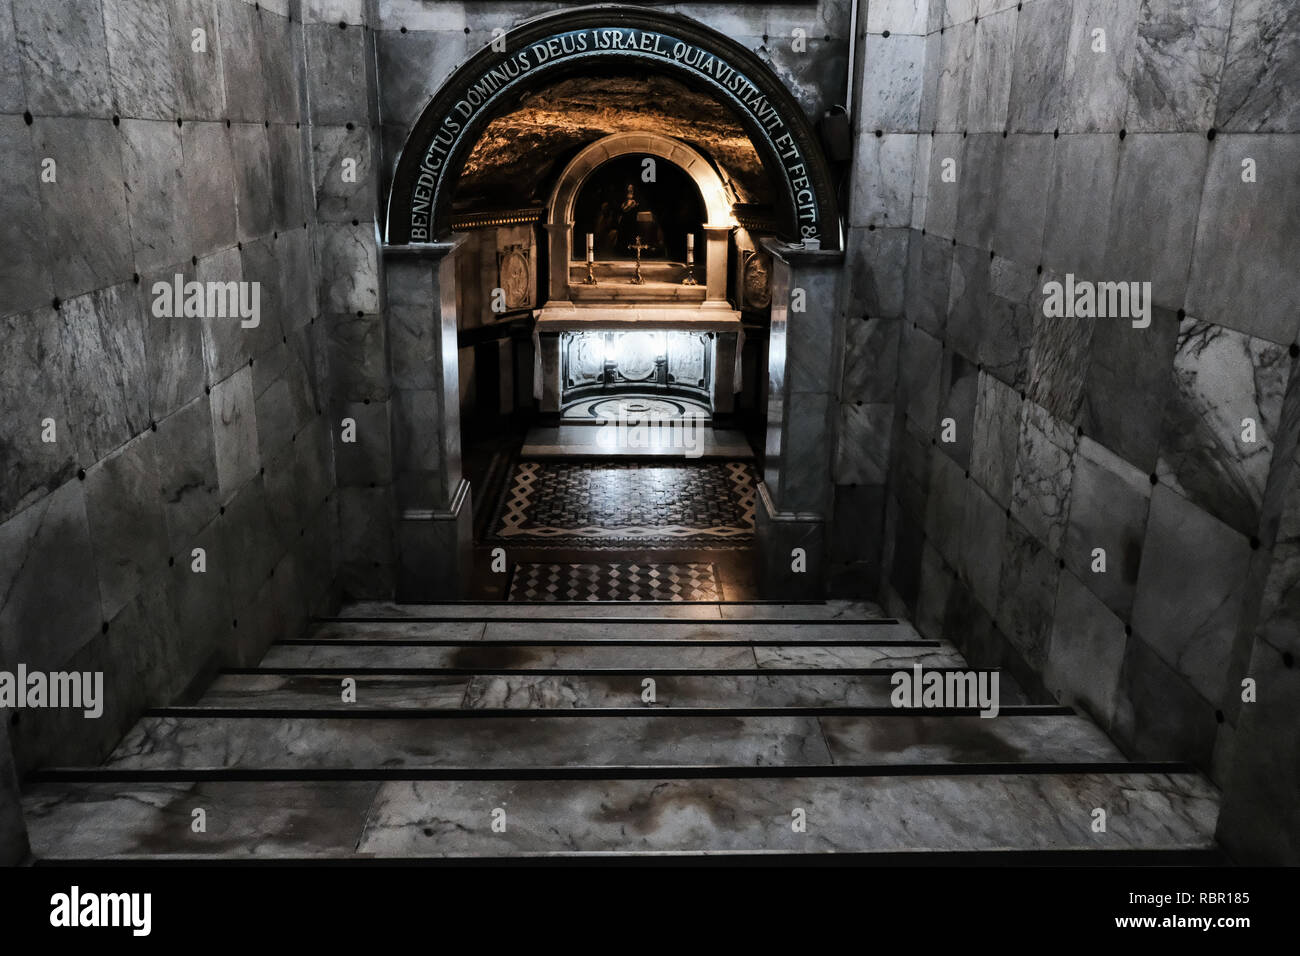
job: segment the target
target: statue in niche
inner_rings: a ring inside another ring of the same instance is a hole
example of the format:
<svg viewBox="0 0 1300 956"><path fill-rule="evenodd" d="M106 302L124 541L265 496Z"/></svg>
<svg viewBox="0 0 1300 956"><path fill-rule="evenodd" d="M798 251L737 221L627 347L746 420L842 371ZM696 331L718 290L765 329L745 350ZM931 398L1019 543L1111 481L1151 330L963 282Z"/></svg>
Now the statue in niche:
<svg viewBox="0 0 1300 956"><path fill-rule="evenodd" d="M615 258L627 258L634 243L639 238L644 248L643 254L663 255L665 247L664 233L653 211L641 202L634 184L627 183L621 202L604 201L597 218L596 237L597 251L602 257Z"/></svg>

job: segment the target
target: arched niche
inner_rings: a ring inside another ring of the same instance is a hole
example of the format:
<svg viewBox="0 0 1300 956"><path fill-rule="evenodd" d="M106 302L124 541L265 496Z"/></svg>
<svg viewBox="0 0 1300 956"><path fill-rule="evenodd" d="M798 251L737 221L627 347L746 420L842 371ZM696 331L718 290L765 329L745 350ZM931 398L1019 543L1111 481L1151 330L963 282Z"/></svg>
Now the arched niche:
<svg viewBox="0 0 1300 956"><path fill-rule="evenodd" d="M669 161L684 171L694 182L704 203L706 212L705 237L706 304L725 305L728 238L730 231L736 224L731 211L733 200L717 172L704 156L681 141L652 131L616 133L595 141L580 151L564 168L551 192L546 208L550 271L550 297L553 302L569 300L575 203L583 185L594 172L608 162L628 154L647 154Z"/></svg>
<svg viewBox="0 0 1300 956"><path fill-rule="evenodd" d="M609 69L653 72L674 77L729 107L743 127L776 189L774 199L779 234L792 241L815 241L828 250L840 248L840 226L834 184L811 122L771 68L743 45L687 16L623 5L611 4L562 10L532 18L477 52L458 68L422 112L401 150L389 195L385 236L387 244L397 246L445 241L451 238L451 205L461 168L490 121L513 107L520 97L565 77Z"/></svg>

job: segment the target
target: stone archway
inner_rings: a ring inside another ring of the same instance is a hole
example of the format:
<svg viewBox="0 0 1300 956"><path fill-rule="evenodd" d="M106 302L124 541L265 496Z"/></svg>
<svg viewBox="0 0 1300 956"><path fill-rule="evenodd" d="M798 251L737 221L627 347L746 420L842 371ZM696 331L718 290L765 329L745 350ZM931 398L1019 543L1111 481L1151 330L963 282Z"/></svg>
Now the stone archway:
<svg viewBox="0 0 1300 956"><path fill-rule="evenodd" d="M581 188L591 174L608 161L630 154L650 154L672 162L692 178L704 202L707 219L703 227L706 235L706 305L725 306L727 244L729 232L736 224L731 209L733 200L717 172L704 156L681 141L654 131L616 133L593 142L578 153L565 167L552 190L546 208L550 271L550 298L552 302L568 300L572 247L570 239L574 223L574 207Z"/></svg>
<svg viewBox="0 0 1300 956"><path fill-rule="evenodd" d="M620 5L602 5L559 11L529 20L473 55L430 101L412 129L399 158L389 196L385 240L391 246L445 241L451 237L451 202L461 167L488 123L522 95L565 76L609 68L642 70L670 75L715 97L733 111L753 143L776 188L777 230L786 240L818 242L823 249L840 248L840 220L833 181L811 122L777 76L755 54L728 37L685 16Z"/></svg>

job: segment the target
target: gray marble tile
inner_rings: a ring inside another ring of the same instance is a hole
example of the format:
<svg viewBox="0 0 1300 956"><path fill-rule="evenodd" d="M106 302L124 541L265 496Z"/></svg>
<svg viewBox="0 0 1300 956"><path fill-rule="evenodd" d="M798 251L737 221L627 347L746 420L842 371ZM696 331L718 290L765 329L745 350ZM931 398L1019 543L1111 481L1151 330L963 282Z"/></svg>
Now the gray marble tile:
<svg viewBox="0 0 1300 956"><path fill-rule="evenodd" d="M1005 538L1008 519L1004 508L972 480L966 480L963 486L964 509L958 569L959 578L967 585L976 601L991 614L997 610L1002 556L999 548Z"/></svg>
<svg viewBox="0 0 1300 956"><path fill-rule="evenodd" d="M32 822L33 853L43 860L100 858L178 857L246 859L336 857L352 855L366 823L367 811L380 785L374 782L220 782L206 782L37 785L25 794L24 810ZM197 808L205 809L207 832L193 833L193 811Z"/></svg>
<svg viewBox="0 0 1300 956"><path fill-rule="evenodd" d="M1265 864L1283 865L1292 863L1300 853L1296 802L1292 797L1298 784L1295 762L1276 758L1279 753L1292 753L1300 743L1297 738L1300 722L1296 720L1295 703L1300 697L1300 681L1293 665L1288 666L1276 648L1263 641L1256 641L1249 668L1259 685L1258 702L1243 707L1235 735L1234 758L1224 789L1223 809L1220 816L1219 839L1229 852Z"/></svg>
<svg viewBox="0 0 1300 956"><path fill-rule="evenodd" d="M881 485L885 484L889 455L889 443L894 417L894 406L889 403L840 403L840 418L834 472L834 482L844 485Z"/></svg>
<svg viewBox="0 0 1300 956"><path fill-rule="evenodd" d="M181 130L172 121L124 119L121 123L122 162L126 179L127 201L135 263L139 271L153 271L193 254L189 230L188 204L184 201L182 167Z"/></svg>
<svg viewBox="0 0 1300 956"><path fill-rule="evenodd" d="M146 578L166 564L168 546L154 445L154 433L146 431L143 435L124 446L121 450L86 470L85 486L86 508L103 606L103 620L111 620L125 604L137 594Z"/></svg>
<svg viewBox="0 0 1300 956"><path fill-rule="evenodd" d="M300 119L299 107L300 97L299 83L303 62L303 40L300 25L268 11L264 6L256 22L255 36L258 42L265 86L264 99L266 119L273 123L294 123ZM364 91L366 87L363 76L358 88ZM362 31L340 31L335 28L335 33Z"/></svg>
<svg viewBox="0 0 1300 956"><path fill-rule="evenodd" d="M1027 393L1030 400L1040 405L1067 427L1077 421L1082 403L1092 336L1097 324L1123 320L1061 317L1049 317L1041 304L1033 316L1032 337L1028 357L1028 378Z"/></svg>
<svg viewBox="0 0 1300 956"><path fill-rule="evenodd" d="M100 0L14 0L13 9L19 55L22 65L29 110L38 115L107 115L111 110L108 59Z"/></svg>
<svg viewBox="0 0 1300 956"><path fill-rule="evenodd" d="M1132 0L1074 0L1070 33L1065 50L1065 93L1060 128L1068 132L1118 131L1123 125L1129 97L1138 19L1138 4ZM1099 51L1100 37L1095 33L1099 29L1104 31L1105 51Z"/></svg>
<svg viewBox="0 0 1300 956"><path fill-rule="evenodd" d="M1003 509L1010 506L1016 455L1018 444L1021 400L1018 393L987 372L979 372L976 402L972 431L970 469L972 477Z"/></svg>
<svg viewBox="0 0 1300 956"><path fill-rule="evenodd" d="M335 22L306 26L306 48L308 64L306 74L313 123L326 125L352 122L364 127L369 113L365 97L366 83L364 44L370 39L365 31L352 29L340 30ZM398 35L404 46L407 37Z"/></svg>
<svg viewBox="0 0 1300 956"><path fill-rule="evenodd" d="M277 768L478 767L600 766L617 765L660 766L724 765L728 766L827 765L831 761L815 718L806 717L568 716L562 718L490 717L423 724L413 733L411 721L398 719L195 717L143 718L104 764L115 769Z"/></svg>
<svg viewBox="0 0 1300 956"><path fill-rule="evenodd" d="M1143 0L1139 10L1128 114L1125 124L1130 131L1202 130L1212 127L1234 5L1211 0L1193 0L1172 4Z"/></svg>
<svg viewBox="0 0 1300 956"><path fill-rule="evenodd" d="M390 675L355 678L356 692L355 704L342 701L342 678L311 675L249 674L225 674L217 677L194 706L214 708L346 710L350 708L387 709L453 709L463 706L471 682L482 678L452 677L417 677ZM640 682L629 679L635 685L639 701Z"/></svg>
<svg viewBox="0 0 1300 956"><path fill-rule="evenodd" d="M1157 473L1174 490L1245 536L1259 534L1262 503L1280 423L1282 404L1292 364L1286 348L1189 318L1180 323L1171 394L1166 404ZM1254 422L1255 442L1242 440L1247 418Z"/></svg>
<svg viewBox="0 0 1300 956"><path fill-rule="evenodd" d="M114 110L124 117L165 120L170 123L179 115L179 99L171 52L175 32L170 19L170 4L164 0L102 0L104 25Z"/></svg>
<svg viewBox="0 0 1300 956"><path fill-rule="evenodd" d="M1198 209L1187 197L1200 195L1204 183L1209 143L1203 134L1131 134L1121 145L1119 171L1113 198L1114 209L1124 211L1112 216L1109 229L1109 250L1106 262L1106 278L1112 281L1151 281L1154 304L1177 310L1184 300ZM1163 241L1151 243L1151 223L1160 223Z"/></svg>
<svg viewBox="0 0 1300 956"><path fill-rule="evenodd" d="M902 321L897 319L866 318L848 320L845 327L844 367L841 397L843 402L883 403L893 401L896 392L898 346Z"/></svg>
<svg viewBox="0 0 1300 956"><path fill-rule="evenodd" d="M1135 759L1178 760L1209 767L1218 726L1214 716L1214 706L1206 701L1178 672L1163 661L1138 635L1136 631L1127 643L1110 731L1115 740Z"/></svg>
<svg viewBox="0 0 1300 956"><path fill-rule="evenodd" d="M1211 847L1218 794L1193 775L1126 774L852 778L725 781L500 782L488 786L459 782L396 782L383 785L359 850L385 856L521 855L531 853L701 851L867 852L915 849L1071 848L1122 847ZM1093 807L1113 807L1107 834L1092 834L1090 826ZM492 833L491 809L509 807L507 833ZM804 808L809 823L805 833L793 833L790 821L793 808Z"/></svg>
<svg viewBox="0 0 1300 956"><path fill-rule="evenodd" d="M413 31L403 34L394 29L376 32L375 37L379 73L385 80L380 87L380 112L386 121L408 130L423 108L457 65L467 57L467 37L460 32ZM388 162L396 156L388 156Z"/></svg>
<svg viewBox="0 0 1300 956"><path fill-rule="evenodd" d="M254 616L247 613L277 562L279 556L262 478L259 474L242 486L225 504L225 514L219 518L225 534L229 565L228 571L232 609L235 615ZM251 655L250 663L258 658L256 653Z"/></svg>
<svg viewBox="0 0 1300 956"><path fill-rule="evenodd" d="M12 13L11 5L6 5L5 11L0 17L0 114L20 114L25 107L26 101L23 85L22 65L18 52L18 45Z"/></svg>
<svg viewBox="0 0 1300 956"><path fill-rule="evenodd" d="M1002 573L996 620L1007 639L1030 667L1041 673L1046 661L1053 623L1059 572L1056 560L1019 522L1012 520L1007 522L1007 536L1003 551Z"/></svg>
<svg viewBox="0 0 1300 956"><path fill-rule="evenodd" d="M953 267L950 281L948 317L944 342L946 348L972 360L977 360L984 336L984 327L989 315L987 308L990 278L990 260L984 249L959 244L953 251Z"/></svg>
<svg viewBox="0 0 1300 956"><path fill-rule="evenodd" d="M374 223L362 221L359 226L328 224L323 225L318 235L318 252L322 278L321 309L331 312L377 312L379 307L378 290L378 255Z"/></svg>
<svg viewBox="0 0 1300 956"><path fill-rule="evenodd" d="M255 359L265 356L268 351L278 345L283 345L285 328L282 319L286 304L281 299L281 274L283 266L277 259L277 239L264 235L258 239L243 243L243 248L235 250L239 255L238 267L245 282L257 282L259 290L259 325L245 329L241 322L222 319L209 320L226 324L229 336L238 336L243 343L240 350ZM234 270L233 262L228 266L223 257L228 251L206 260L223 273Z"/></svg>
<svg viewBox="0 0 1300 956"><path fill-rule="evenodd" d="M216 515L220 503L214 443L209 404L206 398L200 396L158 423L153 442L157 463L163 512L172 552L179 551L185 543Z"/></svg>
<svg viewBox="0 0 1300 956"><path fill-rule="evenodd" d="M75 477L84 439L72 423L64 397L62 320L52 307L48 307L0 319L0 333L7 345L0 362L0 445L5 451L6 467L0 474L0 522ZM54 420L56 442L43 441L43 423L46 418ZM83 454L88 459L93 453L87 449Z"/></svg>
<svg viewBox="0 0 1300 956"><path fill-rule="evenodd" d="M398 460L431 463L436 460L436 432L416 434L408 438L401 432L393 437L389 402L351 402L340 405L333 431L336 476L340 486L357 486L393 481L394 440ZM355 422L355 442L343 442L339 423L345 418ZM424 451L424 457L405 457L403 447L412 452ZM396 392L394 401L399 403L412 392ZM403 446L403 440L411 441L410 445ZM414 429L419 426L414 423L408 427ZM399 416L398 423L405 423Z"/></svg>
<svg viewBox="0 0 1300 956"><path fill-rule="evenodd" d="M145 320L137 288L129 282L68 300L61 306L63 371L71 426L79 432L78 449L91 460L101 459L149 425L144 332Z"/></svg>
<svg viewBox="0 0 1300 956"><path fill-rule="evenodd" d="M55 288L67 297L125 278L133 269L119 131L108 120L42 119L33 127L37 154L57 163L58 188L40 191L48 235L60 238L50 246L50 266Z"/></svg>
<svg viewBox="0 0 1300 956"><path fill-rule="evenodd" d="M236 238L235 179L229 133L223 123L187 121L181 130L183 199L187 212L191 255L205 256L234 243Z"/></svg>
<svg viewBox="0 0 1300 956"><path fill-rule="evenodd" d="M1154 473L1165 405L1174 387L1169 371L1174 359L1179 323L1173 311L1155 308L1150 327L1136 330L1127 322L1103 321L1095 323L1079 421L1086 434L1146 472Z"/></svg>
<svg viewBox="0 0 1300 956"><path fill-rule="evenodd" d="M865 27L868 33L878 33L888 29L892 34L915 34L924 35L927 31L927 5L909 0L878 0L868 6Z"/></svg>
<svg viewBox="0 0 1300 956"><path fill-rule="evenodd" d="M1062 554L1067 566L1107 607L1127 621L1130 612L1137 583L1152 488L1147 475L1091 439L1084 437L1074 460L1074 475L1071 487L1069 522ZM1093 553L1098 547L1105 550L1105 572L1094 571L1096 560Z"/></svg>
<svg viewBox="0 0 1300 956"><path fill-rule="evenodd" d="M256 238L272 231L272 206L267 200L271 190L268 130L260 123L235 123L229 130L235 176L237 223L237 235L244 240Z"/></svg>
<svg viewBox="0 0 1300 956"><path fill-rule="evenodd" d="M1049 199L1049 189L1056 140L1045 134L1022 134L1008 137L1002 152L1002 162L996 202L995 225L991 235L991 248L1001 256L1027 264L1035 264L1041 261L1042 244Z"/></svg>
<svg viewBox="0 0 1300 956"><path fill-rule="evenodd" d="M1120 671L1124 658L1126 638L1123 621L1109 609L1072 573L1061 573L1059 577L1058 593L1043 678L1049 690L1063 704L1080 710L1102 726L1107 726L1114 711Z"/></svg>
<svg viewBox="0 0 1300 956"><path fill-rule="evenodd" d="M152 314L153 288L156 282L164 282L171 286L177 273L184 275L184 282L194 278L193 270L187 274L179 263L152 273L142 273L139 293L145 324L144 346L147 372L148 414L151 420L160 421L194 398L202 396L207 375L204 357L202 321L191 317L159 317Z"/></svg>
<svg viewBox="0 0 1300 956"><path fill-rule="evenodd" d="M227 379L214 385L210 397L211 417L220 494L223 501L229 501L243 484L256 474L260 466L258 451L258 437L253 394L251 369L243 368Z"/></svg>
<svg viewBox="0 0 1300 956"><path fill-rule="evenodd" d="M1121 143L1117 136L1101 134L1071 134L1053 140L1055 148L1043 236L1042 263L1058 273L1072 272L1078 276L1102 277L1106 269L1107 236L1115 206L1113 199L1118 172Z"/></svg>
<svg viewBox="0 0 1300 956"><path fill-rule="evenodd" d="M1040 308L1036 276L1032 268L995 255L988 270L988 286L980 322L976 355L985 370L1016 391L1026 390L1028 382L1028 364L1035 317Z"/></svg>
<svg viewBox="0 0 1300 956"><path fill-rule="evenodd" d="M975 44L975 28L969 21L944 31L940 41L940 55L935 124L938 130L949 132L959 132L967 128L967 111L969 95L971 65Z"/></svg>
<svg viewBox="0 0 1300 956"><path fill-rule="evenodd" d="M927 181L924 226L927 232L949 240L954 236L957 223L959 197L962 192L962 178L965 174L964 157L965 141L957 132L937 134L931 138L929 150L929 167Z"/></svg>
<svg viewBox="0 0 1300 956"><path fill-rule="evenodd" d="M989 132L969 135L964 142L963 164L958 171L960 194L954 235L960 244L975 247L978 251L987 252L991 245L998 202L998 186L1002 172L1005 141L1000 133ZM987 254L984 264L987 269Z"/></svg>
<svg viewBox="0 0 1300 956"><path fill-rule="evenodd" d="M905 421L902 428L897 429L892 445L896 452L891 468L897 490L897 498L903 513L916 522L923 522L929 490L931 465L930 458L931 446L929 436L919 434L910 422Z"/></svg>
<svg viewBox="0 0 1300 956"><path fill-rule="evenodd" d="M859 620L886 617L879 605L873 602L856 599L831 599L822 603L789 605L777 604L723 604L718 606L719 615L725 619L763 620L772 618L793 619L809 622L833 619ZM915 634L904 621L895 626L899 629L900 636ZM670 606L662 606L655 609L656 614L671 613L674 609Z"/></svg>
<svg viewBox="0 0 1300 956"><path fill-rule="evenodd" d="M169 0L173 36L171 50L172 65L175 73L180 112L187 119L224 120L226 116L224 84L222 79L217 14L218 0ZM202 28L206 37L206 49L200 52L193 49L193 32Z"/></svg>
<svg viewBox="0 0 1300 956"><path fill-rule="evenodd" d="M849 222L852 226L900 227L910 224L913 183L915 174L916 134L888 133L879 137L864 127L859 134L854 160L853 192L850 199Z"/></svg>
<svg viewBox="0 0 1300 956"><path fill-rule="evenodd" d="M30 171L39 168L31 132L19 115L0 116L0 151L8 158L0 169L0 245L7 251L0 264L0 312L6 315L48 304L52 301L49 262L38 180Z"/></svg>
<svg viewBox="0 0 1300 956"><path fill-rule="evenodd" d="M867 35L861 42L862 72L857 104L859 129L868 131L905 132L918 130L919 124L925 49L925 37L920 35L895 35L892 31L889 38Z"/></svg>
<svg viewBox="0 0 1300 956"><path fill-rule="evenodd" d="M1011 502L1011 513L1053 554L1059 554L1064 537L1069 510L1072 467L1077 441L1075 432L1054 418L1044 409L1032 402L1025 402L1021 411L1020 434Z"/></svg>
<svg viewBox="0 0 1300 956"><path fill-rule="evenodd" d="M312 139L313 164L315 169L316 213L322 220L339 221L365 218L374 214L375 207L374 182L377 173L370 131L364 127L348 129L344 126L320 126L313 128ZM345 169L355 169L355 178L344 179Z"/></svg>
<svg viewBox="0 0 1300 956"><path fill-rule="evenodd" d="M973 428L979 372L976 364L953 352L946 352L944 357L949 367L945 376L945 388L939 411L939 449L951 458L962 470L968 470L972 448ZM945 431L951 425L951 442Z"/></svg>
<svg viewBox="0 0 1300 956"><path fill-rule="evenodd" d="M980 19L974 25L974 50L970 68L966 126L971 132L1001 132L1006 128L1014 57L1014 41L1018 16L1016 11L1010 10Z"/></svg>
<svg viewBox="0 0 1300 956"><path fill-rule="evenodd" d="M21 802L21 797L10 744L8 722L0 720L0 865L15 867L29 858L29 844Z"/></svg>
<svg viewBox="0 0 1300 956"><path fill-rule="evenodd" d="M909 242L906 319L917 324L933 337L942 336L947 320L953 253L952 245L940 236L928 235L923 236L917 231L912 231Z"/></svg>
<svg viewBox="0 0 1300 956"><path fill-rule="evenodd" d="M272 220L273 225L279 230L297 229L303 226L308 216L311 187L304 154L304 133L291 125L273 125L268 131Z"/></svg>
<svg viewBox="0 0 1300 956"><path fill-rule="evenodd" d="M1066 107L1067 85L1066 52L1070 36L1072 3L1029 3L1017 16L1015 51L1008 111L1008 126L1012 131L1035 132L1050 132L1059 127Z"/></svg>
<svg viewBox="0 0 1300 956"><path fill-rule="evenodd" d="M1002 716L992 719L978 716L942 717L919 715L907 717L819 717L832 757L838 765L893 763L929 764L1122 761L1123 757L1107 737L1087 720L1071 716Z"/></svg>
<svg viewBox="0 0 1300 956"><path fill-rule="evenodd" d="M925 517L925 531L927 539L950 565L957 565L961 553L961 533L965 515L965 486L964 469L937 448L931 447L931 462L930 490Z"/></svg>
<svg viewBox="0 0 1300 956"><path fill-rule="evenodd" d="M1212 146L1199 218L1186 307L1192 315L1288 346L1300 334L1300 295L1287 254L1300 240L1300 186L1290 173L1300 161L1300 149L1293 135L1233 135L1217 137ZM1254 161L1256 182L1242 182L1246 160Z"/></svg>
<svg viewBox="0 0 1300 956"><path fill-rule="evenodd" d="M216 0L217 16L220 24L219 35L220 58L226 113L229 119L239 122L255 122L260 126L265 118L264 77L260 43L248 41L258 36L258 11L238 0Z"/></svg>
<svg viewBox="0 0 1300 956"><path fill-rule="evenodd" d="M1133 613L1133 630L1171 667L1176 669L1203 698L1215 702L1222 691L1222 679L1242 610L1242 594L1250 552L1247 539L1174 492L1158 485L1153 493Z"/></svg>
<svg viewBox="0 0 1300 956"><path fill-rule="evenodd" d="M1260 0L1236 0L1220 89L1215 126L1223 130L1258 132L1266 131L1295 132L1300 121L1300 67L1294 54L1297 38L1300 34L1300 11L1293 6Z"/></svg>
<svg viewBox="0 0 1300 956"><path fill-rule="evenodd" d="M55 669L98 631L102 621L100 596L86 515L85 485L74 479L0 525L0 635L0 655L7 664L26 663L30 669Z"/></svg>

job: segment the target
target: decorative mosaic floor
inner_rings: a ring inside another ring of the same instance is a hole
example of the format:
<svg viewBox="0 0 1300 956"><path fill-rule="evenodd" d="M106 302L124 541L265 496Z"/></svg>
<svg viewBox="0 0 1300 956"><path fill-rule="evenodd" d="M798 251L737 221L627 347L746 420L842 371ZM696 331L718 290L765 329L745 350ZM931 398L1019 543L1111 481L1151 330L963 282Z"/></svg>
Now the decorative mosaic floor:
<svg viewBox="0 0 1300 956"><path fill-rule="evenodd" d="M492 521L489 541L529 547L619 550L703 548L708 549L749 548L753 543L756 477L751 465L743 462L703 462L663 466L653 463L602 463L518 461Z"/></svg>
<svg viewBox="0 0 1300 956"><path fill-rule="evenodd" d="M721 590L714 566L706 563L673 564L602 563L598 564L551 564L527 563L515 565L508 600L517 602L576 601L710 602L721 600Z"/></svg>

